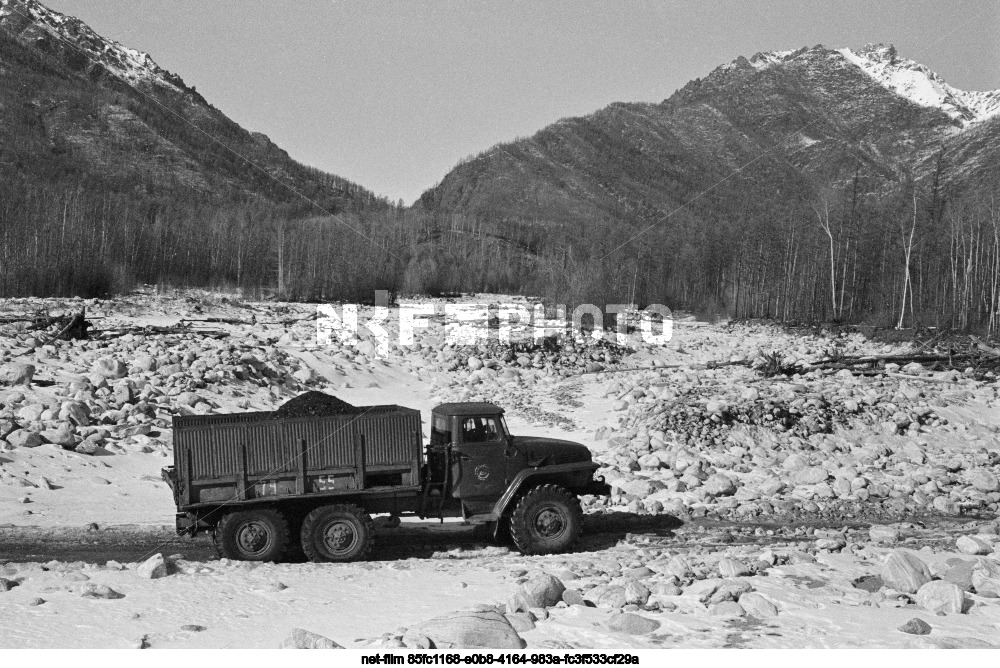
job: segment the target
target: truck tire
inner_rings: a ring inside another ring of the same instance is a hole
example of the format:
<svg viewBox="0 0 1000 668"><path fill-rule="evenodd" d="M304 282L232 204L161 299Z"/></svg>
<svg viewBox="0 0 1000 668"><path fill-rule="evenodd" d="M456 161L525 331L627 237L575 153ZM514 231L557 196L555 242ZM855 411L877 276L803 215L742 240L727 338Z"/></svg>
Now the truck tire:
<svg viewBox="0 0 1000 668"><path fill-rule="evenodd" d="M510 527L513 540L518 549L526 555L562 552L570 549L580 536L582 525L582 512L578 498L564 488L556 485L542 485L533 488L521 497L516 506L510 520Z"/></svg>
<svg viewBox="0 0 1000 668"><path fill-rule="evenodd" d="M355 505L341 504L333 504L316 508L309 513L303 522L301 532L301 544L306 555L312 562L346 562L364 559L373 548L374 524L372 518L365 510Z"/></svg>
<svg viewBox="0 0 1000 668"><path fill-rule="evenodd" d="M289 529L287 519L280 511L269 508L259 508L232 512L224 515L215 528L214 539L217 551L221 557L246 561L279 561L283 555L289 540Z"/></svg>

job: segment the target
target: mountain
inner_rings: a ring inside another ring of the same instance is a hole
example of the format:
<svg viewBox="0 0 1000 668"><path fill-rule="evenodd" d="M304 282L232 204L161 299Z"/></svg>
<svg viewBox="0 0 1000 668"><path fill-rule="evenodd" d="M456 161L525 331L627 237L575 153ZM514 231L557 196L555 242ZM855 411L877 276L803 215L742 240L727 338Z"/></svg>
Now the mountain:
<svg viewBox="0 0 1000 668"><path fill-rule="evenodd" d="M175 286L239 287L246 292L318 299L370 295L396 258L385 251L386 237L378 221L395 211L387 200L350 181L298 163L264 135L240 127L175 74L162 69L149 55L98 35L80 20L54 12L34 0L0 0L0 292L0 296L37 295L99 296L128 290L138 282Z"/></svg>
<svg viewBox="0 0 1000 668"><path fill-rule="evenodd" d="M811 183L842 183L860 171L876 191L900 180L907 171L926 179L941 159L948 167L942 176L955 190L994 179L1000 169L996 139L1000 125L1000 90L986 93L958 91L922 65L899 57L892 46L872 45L858 51L817 47L757 54L749 59L741 57L690 83L659 104L617 103L588 116L561 120L527 138L497 146L459 165L419 199L427 209L536 220L571 221L586 218L656 220L689 200L703 189L741 169L738 180L754 182L762 196Z"/></svg>
<svg viewBox="0 0 1000 668"><path fill-rule="evenodd" d="M224 192L263 196L274 201L294 201L297 190L334 212L386 204L372 193L344 179L298 164L263 134L247 131L212 106L180 77L159 67L147 54L102 37L78 19L52 11L34 0L0 0L0 161L36 178L63 178L70 174L97 180L116 190L138 188L150 191L168 191L179 187L205 194Z"/></svg>
<svg viewBox="0 0 1000 668"><path fill-rule="evenodd" d="M938 325L1000 327L1000 273L987 269L1000 260L1000 229L992 194L1000 183L1000 93L956 90L928 68L899 56L893 46L871 45L857 51L819 46L740 57L691 82L660 103L616 103L587 116L560 120L530 137L498 145L462 162L419 199L415 209L442 221L466 218L469 226L501 239L532 237L532 265L520 271L553 300L599 303L618 301L659 302L742 316L867 321L882 324L931 321Z"/></svg>

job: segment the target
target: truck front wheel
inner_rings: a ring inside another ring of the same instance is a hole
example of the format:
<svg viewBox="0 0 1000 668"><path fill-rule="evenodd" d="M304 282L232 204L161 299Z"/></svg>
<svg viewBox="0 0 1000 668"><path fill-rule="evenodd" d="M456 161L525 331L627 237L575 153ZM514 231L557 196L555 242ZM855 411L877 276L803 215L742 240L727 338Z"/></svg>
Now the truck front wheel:
<svg viewBox="0 0 1000 668"><path fill-rule="evenodd" d="M270 508L260 508L227 513L217 524L214 535L214 541L219 555L228 558L247 561L279 561L286 547L289 537L289 529L287 520L281 512Z"/></svg>
<svg viewBox="0 0 1000 668"><path fill-rule="evenodd" d="M542 485L529 490L519 501L510 520L511 532L514 542L520 551L525 554L547 554L566 551L571 548L580 535L582 524L582 512L578 498L564 488L554 485Z"/></svg>
<svg viewBox="0 0 1000 668"><path fill-rule="evenodd" d="M303 550L312 562L344 562L362 559L369 553L373 545L374 524L370 515L358 506L337 504L318 507L308 514L302 524L301 539Z"/></svg>

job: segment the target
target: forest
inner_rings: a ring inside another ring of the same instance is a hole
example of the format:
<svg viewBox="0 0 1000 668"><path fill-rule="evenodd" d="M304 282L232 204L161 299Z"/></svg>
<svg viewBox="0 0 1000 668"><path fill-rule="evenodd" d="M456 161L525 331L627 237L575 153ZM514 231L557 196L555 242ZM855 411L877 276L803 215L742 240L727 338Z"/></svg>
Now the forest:
<svg viewBox="0 0 1000 668"><path fill-rule="evenodd" d="M139 284L238 290L249 296L314 301L371 301L377 288L404 294L434 294L475 291L536 295L558 304L658 303L711 316L775 319L786 322L850 322L886 327L928 326L995 332L1000 301L1000 208L991 187L948 200L932 184L901 183L890 194L872 198L861 179L789 198L783 210L754 208L752 192L726 191L720 200L698 202L666 219L651 223L583 221L579 224L481 217L386 205L329 215L296 198L278 203L257 195L208 196L197 192L157 194L119 192L90 182L32 183L9 172L0 179L0 295L99 296L124 292Z"/></svg>

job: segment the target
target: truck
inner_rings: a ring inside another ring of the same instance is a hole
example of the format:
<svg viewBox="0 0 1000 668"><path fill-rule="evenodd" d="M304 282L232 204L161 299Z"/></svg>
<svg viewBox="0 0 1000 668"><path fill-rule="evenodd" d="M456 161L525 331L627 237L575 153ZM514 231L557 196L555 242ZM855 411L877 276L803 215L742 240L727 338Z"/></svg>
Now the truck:
<svg viewBox="0 0 1000 668"><path fill-rule="evenodd" d="M174 463L161 473L175 496L177 534L194 536L203 531L211 532L220 556L247 561L282 561L303 554L314 562L343 562L364 559L374 547L374 515L427 518L460 517L485 529L494 541L511 541L524 554L546 554L570 550L582 532L581 495L610 495L610 487L595 474L598 467L586 446L566 440L511 435L500 406L484 402L444 403L432 409L429 441L424 445L420 411L396 405L355 406L340 402L337 411L319 415L284 416L279 412L175 416L173 420Z"/></svg>

